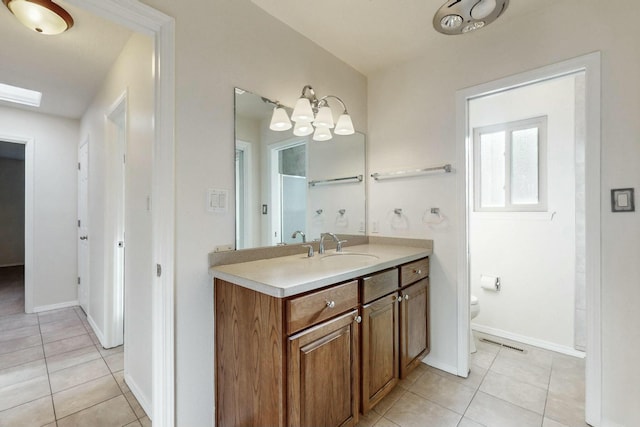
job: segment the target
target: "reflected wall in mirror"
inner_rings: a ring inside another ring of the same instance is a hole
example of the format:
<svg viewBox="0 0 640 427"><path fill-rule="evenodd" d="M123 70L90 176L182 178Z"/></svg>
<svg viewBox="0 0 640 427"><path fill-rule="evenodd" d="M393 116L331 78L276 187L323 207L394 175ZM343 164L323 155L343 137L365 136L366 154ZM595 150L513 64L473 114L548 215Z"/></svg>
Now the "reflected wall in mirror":
<svg viewBox="0 0 640 427"><path fill-rule="evenodd" d="M321 232L331 232L341 235L365 235L365 183L363 179L365 172L365 136L361 133L345 136L336 135L329 141L313 141L310 136L295 136L292 131L271 131L269 125L275 104L268 99L241 89L235 88L235 165L236 249L299 243L319 239Z"/></svg>

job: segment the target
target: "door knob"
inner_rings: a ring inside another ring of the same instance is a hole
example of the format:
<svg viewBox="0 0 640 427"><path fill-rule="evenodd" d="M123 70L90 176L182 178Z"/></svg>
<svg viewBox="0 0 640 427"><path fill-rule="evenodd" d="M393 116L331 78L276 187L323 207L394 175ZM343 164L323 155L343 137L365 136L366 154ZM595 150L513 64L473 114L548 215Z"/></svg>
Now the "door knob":
<svg viewBox="0 0 640 427"><path fill-rule="evenodd" d="M80 240L88 240L88 236L80 236Z"/></svg>

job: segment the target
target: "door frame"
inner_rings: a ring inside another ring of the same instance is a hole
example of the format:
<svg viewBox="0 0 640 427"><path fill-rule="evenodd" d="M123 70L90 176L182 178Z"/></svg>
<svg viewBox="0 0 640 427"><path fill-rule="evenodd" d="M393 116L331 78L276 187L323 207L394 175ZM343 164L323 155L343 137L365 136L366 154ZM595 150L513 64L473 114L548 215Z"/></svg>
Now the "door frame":
<svg viewBox="0 0 640 427"><path fill-rule="evenodd" d="M104 332L106 348L116 347L124 343L124 322L125 310L124 306L125 266L126 235L125 224L126 174L125 157L127 151L128 103L126 89L116 100L107 111L105 115L106 133L106 141L108 157L107 180L107 197L111 211L108 216L109 220L105 238L107 243L107 252L113 255L108 257L107 272L106 294L104 311L105 315Z"/></svg>
<svg viewBox="0 0 640 427"><path fill-rule="evenodd" d="M25 145L25 167L24 174L25 182L24 195L25 211L24 246L25 248L24 259L25 313L34 313L34 282L33 278L34 256L34 200L35 188L34 184L35 176L35 142L34 138L14 135L0 134L0 141L12 143Z"/></svg>
<svg viewBox="0 0 640 427"><path fill-rule="evenodd" d="M90 307L90 287L88 282L90 277L90 242L87 242L87 253L85 254L86 274L81 276L80 260L80 243L78 243L78 252L77 256L78 260L78 276L79 280L84 280L84 283L78 283L82 290L78 289L78 303L85 312L86 315L89 315ZM88 135L81 143L78 148L78 165L80 168L80 150L86 146L87 154L87 164L83 165L88 171L89 163L89 147L90 138ZM82 225L87 229L87 237L90 233L88 221L89 191L89 185L87 182L86 207L85 218L82 220L86 223ZM78 169L78 221L80 221L80 191L81 171ZM78 240L81 233L81 227L78 225ZM82 292L87 296L83 299L81 295ZM89 176L87 172L87 181ZM85 306L83 308L83 302Z"/></svg>
<svg viewBox="0 0 640 427"><path fill-rule="evenodd" d="M175 117L175 19L137 0L67 0L72 4L89 12L135 31L149 36L154 40L153 73L155 94L154 101L154 139L152 155L152 198L154 208L152 212L152 246L154 266L149 266L154 278L152 285L152 330L153 410L150 416L155 427L173 427L175 423L175 316L174 312L175 300Z"/></svg>
<svg viewBox="0 0 640 427"><path fill-rule="evenodd" d="M462 90L456 92L456 156L458 176L457 183L457 206L460 223L457 250L457 372L459 376L467 377L469 369L470 297L469 233L470 179L470 142L468 138L468 102L473 99L542 81L582 71L585 71L586 111L585 157L585 183L587 190L585 196L586 238L586 274L587 330L586 385L585 415L587 423L597 427L601 424L602 402L601 298L601 209L600 156L601 134L600 130L601 64L600 51L585 55Z"/></svg>
<svg viewBox="0 0 640 427"><path fill-rule="evenodd" d="M276 230L282 235L282 228L281 223L282 213L280 208L281 204L281 180L279 170L279 152L289 148L308 144L308 138L304 137L294 137L285 140L273 143L268 145L268 157L267 162L269 174L269 195L268 199L271 204L269 216L269 227L267 245L277 245L283 241L283 236L274 237L274 233ZM306 148L305 153L305 164L308 165L308 151Z"/></svg>

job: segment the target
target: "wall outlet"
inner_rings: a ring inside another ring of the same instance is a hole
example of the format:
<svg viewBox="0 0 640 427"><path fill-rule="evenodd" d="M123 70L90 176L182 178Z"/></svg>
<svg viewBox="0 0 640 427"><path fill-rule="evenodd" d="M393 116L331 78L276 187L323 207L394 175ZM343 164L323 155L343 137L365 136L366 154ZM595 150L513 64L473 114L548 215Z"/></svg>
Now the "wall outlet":
<svg viewBox="0 0 640 427"><path fill-rule="evenodd" d="M379 221L376 220L372 222L372 233L379 233Z"/></svg>
<svg viewBox="0 0 640 427"><path fill-rule="evenodd" d="M365 231L365 225L364 221L361 221L359 224L359 232L364 233Z"/></svg>
<svg viewBox="0 0 640 427"><path fill-rule="evenodd" d="M232 244L226 244L224 245L215 246L214 251L215 252L222 252L235 250Z"/></svg>

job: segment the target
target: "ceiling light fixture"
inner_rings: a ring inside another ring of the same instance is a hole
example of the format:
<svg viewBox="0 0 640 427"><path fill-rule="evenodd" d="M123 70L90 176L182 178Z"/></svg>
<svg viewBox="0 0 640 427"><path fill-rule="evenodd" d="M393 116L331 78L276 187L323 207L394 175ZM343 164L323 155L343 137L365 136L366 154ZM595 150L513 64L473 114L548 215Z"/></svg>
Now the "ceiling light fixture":
<svg viewBox="0 0 640 427"><path fill-rule="evenodd" d="M449 0L435 13L433 20L433 25L436 30L447 35L454 35L467 33L482 28L497 19L507 8L509 0Z"/></svg>
<svg viewBox="0 0 640 427"><path fill-rule="evenodd" d="M324 141L332 139L332 135L330 129L334 129L333 133L339 135L350 135L355 132L351 118L344 103L339 97L332 95L328 95L318 99L315 94L314 90L309 84L303 87L301 96L296 103L295 107L291 115L291 119L295 124L293 133L297 136L306 136L313 133L313 140L318 141ZM282 131L290 129L292 125L284 108L277 104L273 112L270 129L278 131ZM343 109L343 113L339 116L338 121L334 124L332 112L328 104L330 98L337 100L341 105Z"/></svg>
<svg viewBox="0 0 640 427"><path fill-rule="evenodd" d="M21 23L32 30L42 34L53 35L62 33L72 27L74 23L73 19L69 13L64 9L50 0L2 0L7 7Z"/></svg>
<svg viewBox="0 0 640 427"><path fill-rule="evenodd" d="M35 107L39 107L41 102L42 93L40 92L23 88L0 83L0 101L3 101L21 104Z"/></svg>

